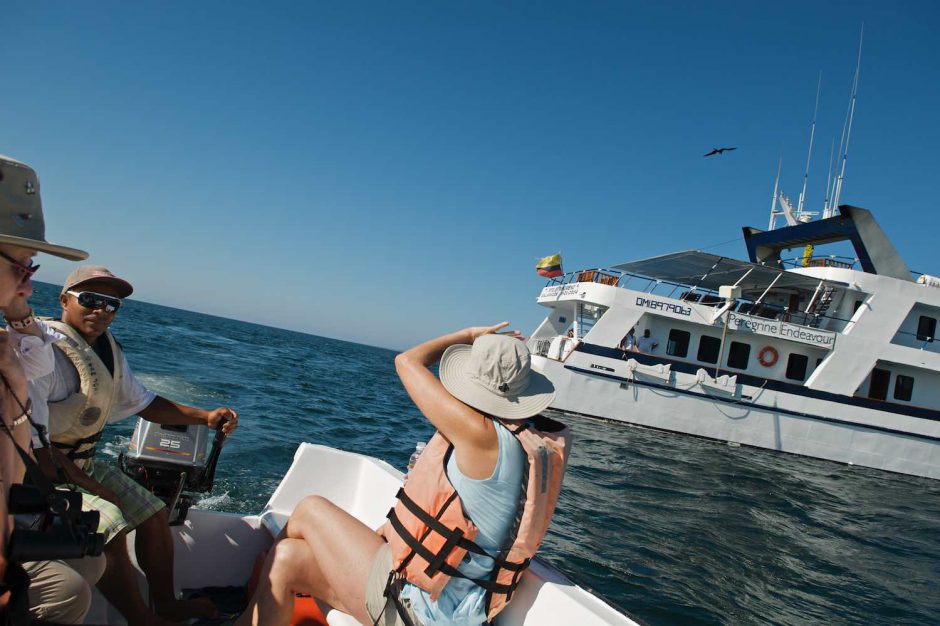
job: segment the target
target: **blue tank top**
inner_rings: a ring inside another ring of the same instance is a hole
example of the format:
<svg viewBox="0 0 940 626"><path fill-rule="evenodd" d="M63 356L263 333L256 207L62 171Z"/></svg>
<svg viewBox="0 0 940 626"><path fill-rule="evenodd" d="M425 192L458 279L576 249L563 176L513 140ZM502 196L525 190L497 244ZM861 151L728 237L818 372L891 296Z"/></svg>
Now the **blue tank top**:
<svg viewBox="0 0 940 626"><path fill-rule="evenodd" d="M498 458L492 476L479 481L465 476L459 471L455 454L451 455L446 468L446 474L462 501L465 513L478 528L476 543L488 553L494 554L505 547L511 525L515 517L519 498L524 467L527 461L525 452L514 436L498 422L494 421L499 447ZM447 584L436 601L431 601L429 593L409 583L401 591L402 597L409 599L414 612L424 625L478 626L486 621L485 590L468 580L454 577ZM471 578L486 578L491 572L494 562L490 557L469 553L458 567L458 571Z"/></svg>

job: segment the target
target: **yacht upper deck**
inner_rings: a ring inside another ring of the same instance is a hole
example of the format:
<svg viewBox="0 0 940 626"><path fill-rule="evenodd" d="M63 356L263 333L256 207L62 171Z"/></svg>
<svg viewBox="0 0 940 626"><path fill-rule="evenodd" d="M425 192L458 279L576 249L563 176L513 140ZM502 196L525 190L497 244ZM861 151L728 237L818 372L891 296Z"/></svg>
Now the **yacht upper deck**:
<svg viewBox="0 0 940 626"><path fill-rule="evenodd" d="M851 321L850 317L839 317L829 310L835 293L852 289L846 282L815 277L792 270L787 270L697 251L684 251L610 267L575 271L550 280L539 296L538 302L544 304L563 299L581 299L587 283L622 289L675 301L678 306L701 305L745 315L841 333ZM726 285L740 287L742 296L726 307L726 300L719 295L719 288ZM832 259L825 258L826 267L848 269L845 260L836 266L830 265Z"/></svg>

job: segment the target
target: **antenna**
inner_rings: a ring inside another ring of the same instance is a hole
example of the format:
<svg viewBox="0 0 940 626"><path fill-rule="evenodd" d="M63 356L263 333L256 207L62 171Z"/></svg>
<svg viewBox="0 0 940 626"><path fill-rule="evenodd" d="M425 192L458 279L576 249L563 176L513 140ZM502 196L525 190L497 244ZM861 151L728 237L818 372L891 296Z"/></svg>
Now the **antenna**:
<svg viewBox="0 0 940 626"><path fill-rule="evenodd" d="M833 159L835 147L834 146L834 137L832 138L829 163L827 178L826 189L826 194L823 207L823 218L829 217L830 185L831 183Z"/></svg>
<svg viewBox="0 0 940 626"><path fill-rule="evenodd" d="M862 23L860 37L857 63L848 115L847 128L844 151L842 155L842 162L840 174L835 184L835 191L830 212L837 210L840 195L845 173L846 163L851 133L851 128L854 117L854 112L857 96L864 29L864 23Z"/></svg>
<svg viewBox="0 0 940 626"><path fill-rule="evenodd" d="M807 158L806 169L804 175L804 182L802 190L799 197L796 217L798 221L802 221L803 212L808 182L808 177L814 140L820 94L822 70L818 77L817 91L813 119L811 127L811 133Z"/></svg>
<svg viewBox="0 0 940 626"><path fill-rule="evenodd" d="M778 168L772 199L770 219L768 230L773 230L775 227L776 217L778 214L776 210L778 187L782 162L782 154L778 158Z"/></svg>
<svg viewBox="0 0 940 626"><path fill-rule="evenodd" d="M828 214L824 214L824 218L830 217L834 212L833 206L831 201L834 196L836 184L836 180L834 177L831 188L827 189L827 193L830 200ZM842 132L840 138L840 143L837 154L841 156L845 142L845 138L848 122L848 114L843 124Z"/></svg>

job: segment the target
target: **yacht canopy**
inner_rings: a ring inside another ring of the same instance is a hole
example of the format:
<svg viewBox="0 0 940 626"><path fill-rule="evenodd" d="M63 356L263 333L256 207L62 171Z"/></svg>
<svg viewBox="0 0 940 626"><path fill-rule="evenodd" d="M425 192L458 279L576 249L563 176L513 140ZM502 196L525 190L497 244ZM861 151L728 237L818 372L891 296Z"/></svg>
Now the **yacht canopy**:
<svg viewBox="0 0 940 626"><path fill-rule="evenodd" d="M618 265L611 268L621 271L640 275L659 280L672 282L717 291L721 285L734 285L740 280L739 286L745 291L767 289L776 278L775 289L800 289L815 290L820 283L820 279L791 271L787 271L771 266L763 265L693 250L689 250ZM831 285L845 285L834 281L823 281Z"/></svg>

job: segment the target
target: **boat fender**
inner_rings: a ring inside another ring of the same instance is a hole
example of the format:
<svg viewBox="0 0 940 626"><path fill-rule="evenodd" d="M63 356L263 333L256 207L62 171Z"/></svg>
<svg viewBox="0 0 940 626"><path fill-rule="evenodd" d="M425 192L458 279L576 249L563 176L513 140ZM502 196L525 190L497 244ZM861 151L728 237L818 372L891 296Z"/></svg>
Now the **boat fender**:
<svg viewBox="0 0 940 626"><path fill-rule="evenodd" d="M759 352L758 359L761 365L768 368L774 366L777 362L779 358L779 353L773 346L766 346Z"/></svg>

